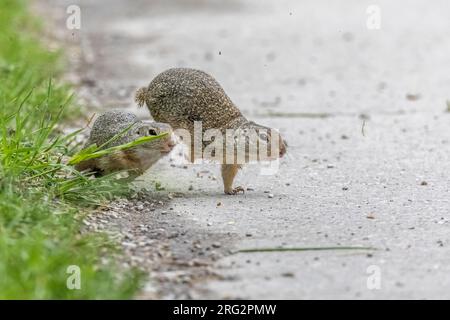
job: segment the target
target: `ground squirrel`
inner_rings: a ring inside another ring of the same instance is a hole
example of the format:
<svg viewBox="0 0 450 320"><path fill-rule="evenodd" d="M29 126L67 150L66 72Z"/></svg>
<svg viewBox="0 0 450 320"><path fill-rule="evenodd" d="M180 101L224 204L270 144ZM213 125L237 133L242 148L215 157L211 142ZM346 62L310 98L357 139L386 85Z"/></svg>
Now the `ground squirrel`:
<svg viewBox="0 0 450 320"><path fill-rule="evenodd" d="M90 170L94 172L98 175L102 175L123 170L129 170L129 174L133 177L143 173L160 159L169 153L175 145L170 125L164 123L141 121L133 113L118 111L109 111L99 116L94 123L88 140L85 145L87 147L94 144L101 146L131 126L132 127L121 136L105 145L103 148L107 148L120 145L131 142L143 136L155 136L168 131L168 136L155 140L147 142L123 151L118 151L108 155L97 158L84 161L76 165L76 169L80 171Z"/></svg>
<svg viewBox="0 0 450 320"><path fill-rule="evenodd" d="M249 131L256 132L256 142L246 142L245 154L248 158L251 145L257 143L258 153L257 160L274 160L285 155L287 145L276 130L257 124L246 119L237 107L231 100L217 81L211 76L203 71L187 68L173 68L162 72L152 80L148 87L141 88L137 90L135 98L140 107L146 104L153 118L158 121L170 124L176 132L180 129L187 130L194 138L188 143L184 141L190 147L192 163L198 157L194 152L194 139L197 139L194 135L195 122L201 122L203 135L208 129L218 129L224 134L231 129L234 134L234 141L227 140L224 144L236 143L242 135L246 136ZM233 194L243 191L242 187L233 188L233 181L242 164L235 162L223 161L221 170L225 194ZM269 151L265 156L261 156L258 149L264 145ZM272 147L273 142L275 137L277 148ZM203 151L207 145L202 140ZM201 157L206 158L209 156L202 153ZM246 137L244 141L249 141Z"/></svg>

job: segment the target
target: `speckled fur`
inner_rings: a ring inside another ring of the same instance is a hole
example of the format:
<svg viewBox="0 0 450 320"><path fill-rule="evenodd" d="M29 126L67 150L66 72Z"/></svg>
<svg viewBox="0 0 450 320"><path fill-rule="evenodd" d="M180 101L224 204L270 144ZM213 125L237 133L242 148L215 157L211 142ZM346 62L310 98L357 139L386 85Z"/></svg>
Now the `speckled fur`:
<svg viewBox="0 0 450 320"><path fill-rule="evenodd" d="M181 128L186 129L192 132L194 121L202 121L202 125L204 130L212 128L222 129L231 128L236 128L247 121L240 111L231 100L220 85L213 77L202 71L188 68L172 68L161 73L153 79L147 89L145 101L149 109L152 116L156 121L168 123L174 128Z"/></svg>
<svg viewBox="0 0 450 320"><path fill-rule="evenodd" d="M147 88L140 88L136 93L136 102L141 106L146 104L153 118L157 121L168 123L175 129L187 129L194 138L194 121L202 121L203 134L207 129L219 129L224 133L226 129L233 129L237 132L244 132L246 128L258 131L270 129L247 120L231 100L217 81L211 76L203 71L187 68L172 68L161 73L153 79ZM238 187L233 189L232 184L240 166L236 163L222 163L222 174L225 194L235 194L243 189ZM287 147L280 136L280 157L284 155ZM191 145L191 162L195 158L193 145ZM269 139L265 140L261 143L268 143ZM203 148L208 143L203 142Z"/></svg>
<svg viewBox="0 0 450 320"><path fill-rule="evenodd" d="M112 110L104 113L99 116L94 123L88 141L86 142L86 146L96 144L99 146L105 143L113 137L133 124L137 124L140 122L136 115L132 113ZM130 142L134 139L133 132L131 130L123 136L106 145L105 147L111 147Z"/></svg>

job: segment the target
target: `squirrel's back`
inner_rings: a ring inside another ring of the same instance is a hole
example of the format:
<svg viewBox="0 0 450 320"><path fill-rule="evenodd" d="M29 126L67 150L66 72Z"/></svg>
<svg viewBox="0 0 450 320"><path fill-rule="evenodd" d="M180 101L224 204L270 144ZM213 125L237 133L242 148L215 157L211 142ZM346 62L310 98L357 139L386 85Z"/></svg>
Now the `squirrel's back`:
<svg viewBox="0 0 450 320"><path fill-rule="evenodd" d="M181 128L192 130L194 121L202 121L202 125L204 129L215 128L223 128L238 118L242 117L241 113L231 100L217 81L211 76L203 71L187 68L172 68L161 73L153 79L147 88L139 89L136 96L136 100L140 105L147 104L152 116L156 121L168 123L174 128Z"/></svg>
<svg viewBox="0 0 450 320"><path fill-rule="evenodd" d="M99 146L103 145L116 135L125 130L131 125L140 121L137 116L131 113L117 110L111 110L113 111L106 112L100 115L96 120L93 125L87 145L88 146L95 143ZM104 147L110 147L119 145L133 141L130 138L130 134L126 134L119 137Z"/></svg>

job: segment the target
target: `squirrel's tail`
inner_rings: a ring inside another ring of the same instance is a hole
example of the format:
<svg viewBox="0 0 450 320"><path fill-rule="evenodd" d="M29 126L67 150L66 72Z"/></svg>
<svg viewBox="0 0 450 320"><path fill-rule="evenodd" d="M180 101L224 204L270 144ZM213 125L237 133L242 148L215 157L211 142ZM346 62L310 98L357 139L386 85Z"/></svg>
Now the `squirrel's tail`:
<svg viewBox="0 0 450 320"><path fill-rule="evenodd" d="M139 107L142 107L145 103L147 99L147 89L146 87L142 87L137 90L135 96L135 102L137 103Z"/></svg>

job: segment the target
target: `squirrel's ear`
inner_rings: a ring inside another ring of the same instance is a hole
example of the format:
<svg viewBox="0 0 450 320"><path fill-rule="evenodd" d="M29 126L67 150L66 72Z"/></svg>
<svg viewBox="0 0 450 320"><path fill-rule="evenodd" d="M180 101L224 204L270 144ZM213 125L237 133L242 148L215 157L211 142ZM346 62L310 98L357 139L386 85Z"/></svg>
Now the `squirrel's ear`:
<svg viewBox="0 0 450 320"><path fill-rule="evenodd" d="M146 87L142 87L137 90L135 96L135 102L139 105L137 106L141 107L145 104L147 97L147 89Z"/></svg>

